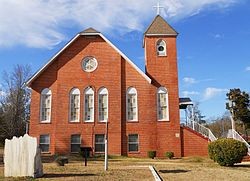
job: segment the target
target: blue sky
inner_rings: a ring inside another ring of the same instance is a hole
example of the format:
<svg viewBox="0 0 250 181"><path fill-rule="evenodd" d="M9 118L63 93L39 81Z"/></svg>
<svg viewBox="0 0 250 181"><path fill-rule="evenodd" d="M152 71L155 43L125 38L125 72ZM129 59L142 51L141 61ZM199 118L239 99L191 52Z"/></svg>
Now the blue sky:
<svg viewBox="0 0 250 181"><path fill-rule="evenodd" d="M144 51L142 47L142 43L143 33L156 15L156 10L152 8L159 1L151 0L146 1L140 0L135 1L129 0L118 1L114 0L105 1L101 0L76 0L72 1L66 0L39 0L35 1L31 0L2 0L0 3L0 72L11 70L15 64L30 64L34 73L41 67L77 33L89 27L92 27L100 31L131 59L140 68L144 71ZM231 88L240 88L250 93L250 25L249 21L250 17L250 2L245 0L162 0L160 2L164 8L160 13L179 33L177 42L178 50L179 84L179 88L180 96L188 96L200 103L200 108L202 112L207 118L221 116L225 111L226 92ZM2 82L2 77L0 77L0 85Z"/></svg>

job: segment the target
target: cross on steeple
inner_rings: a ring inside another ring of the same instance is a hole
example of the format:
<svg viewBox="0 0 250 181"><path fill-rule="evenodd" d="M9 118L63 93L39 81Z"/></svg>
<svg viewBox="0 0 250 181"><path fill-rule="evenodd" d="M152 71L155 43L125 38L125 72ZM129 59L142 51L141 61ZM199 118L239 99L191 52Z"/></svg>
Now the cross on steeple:
<svg viewBox="0 0 250 181"><path fill-rule="evenodd" d="M157 11L157 15L161 14L160 13L160 9L162 8L163 9L165 7L161 6L160 5L159 1L156 6L153 6L154 9L155 7Z"/></svg>

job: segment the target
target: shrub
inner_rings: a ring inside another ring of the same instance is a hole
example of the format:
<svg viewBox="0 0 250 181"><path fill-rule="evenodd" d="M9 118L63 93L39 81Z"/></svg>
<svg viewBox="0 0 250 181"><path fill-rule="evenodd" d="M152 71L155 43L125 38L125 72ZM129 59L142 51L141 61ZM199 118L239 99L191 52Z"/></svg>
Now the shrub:
<svg viewBox="0 0 250 181"><path fill-rule="evenodd" d="M210 143L208 146L209 157L220 165L223 166L232 166L236 163L240 163L245 155L247 154L247 148L245 144L244 143L237 140L224 138L225 139L220 139Z"/></svg>
<svg viewBox="0 0 250 181"><path fill-rule="evenodd" d="M56 161L56 162L59 166L63 166L68 163L68 158L64 156L61 156L57 157L55 161Z"/></svg>
<svg viewBox="0 0 250 181"><path fill-rule="evenodd" d="M166 152L165 155L167 158L172 159L174 157L174 153L172 152Z"/></svg>
<svg viewBox="0 0 250 181"><path fill-rule="evenodd" d="M148 151L148 157L154 159L152 158L156 157L156 151Z"/></svg>

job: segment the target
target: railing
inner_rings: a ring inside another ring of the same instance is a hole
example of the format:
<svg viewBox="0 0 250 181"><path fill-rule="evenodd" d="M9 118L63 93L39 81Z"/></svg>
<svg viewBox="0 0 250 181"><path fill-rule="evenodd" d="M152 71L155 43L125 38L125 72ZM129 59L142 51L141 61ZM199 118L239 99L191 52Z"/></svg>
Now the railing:
<svg viewBox="0 0 250 181"><path fill-rule="evenodd" d="M233 129L229 129L228 131L227 138L232 138L238 140L242 142L247 146L248 150L248 154L250 157L250 145L245 141L246 140L242 138L238 133L238 132Z"/></svg>
<svg viewBox="0 0 250 181"><path fill-rule="evenodd" d="M186 125L190 128L197 132L198 132L209 139L210 141L214 141L217 140L217 139L211 131L210 129L202 125L195 121L190 120L188 124Z"/></svg>

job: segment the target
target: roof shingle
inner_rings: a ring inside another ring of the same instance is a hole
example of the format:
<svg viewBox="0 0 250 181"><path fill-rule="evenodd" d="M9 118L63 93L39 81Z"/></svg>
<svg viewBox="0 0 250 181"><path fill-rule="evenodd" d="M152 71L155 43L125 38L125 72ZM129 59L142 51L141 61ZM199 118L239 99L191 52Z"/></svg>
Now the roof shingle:
<svg viewBox="0 0 250 181"><path fill-rule="evenodd" d="M160 35L166 35L177 36L178 34L163 18L159 15L157 15L153 21L144 34L145 36Z"/></svg>

